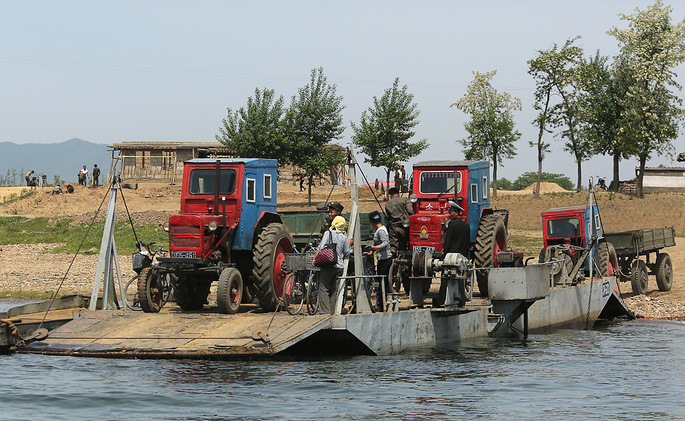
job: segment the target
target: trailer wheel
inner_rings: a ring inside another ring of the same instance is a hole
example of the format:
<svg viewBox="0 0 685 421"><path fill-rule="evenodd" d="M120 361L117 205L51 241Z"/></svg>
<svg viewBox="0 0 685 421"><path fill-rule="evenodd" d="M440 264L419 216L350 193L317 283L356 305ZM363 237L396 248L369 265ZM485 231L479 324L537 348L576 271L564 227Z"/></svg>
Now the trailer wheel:
<svg viewBox="0 0 685 421"><path fill-rule="evenodd" d="M484 217L479 224L474 253L474 261L476 268L484 268L499 267L496 257L499 251L505 251L507 247L507 230L503 219L499 216L491 214ZM488 270L476 270L478 286L481 296L488 296Z"/></svg>
<svg viewBox="0 0 685 421"><path fill-rule="evenodd" d="M673 273L671 260L670 256L666 253L660 253L657 258L656 265L656 278L658 289L661 291L667 291L671 290L672 284L672 279Z"/></svg>
<svg viewBox="0 0 685 421"><path fill-rule="evenodd" d="M644 261L640 260L635 260L632 265L631 270L631 283L632 289L635 294L646 294L648 287L648 274L647 267Z"/></svg>
<svg viewBox="0 0 685 421"><path fill-rule="evenodd" d="M615 249L612 244L605 241L601 241L598 246L599 262L600 276L605 277L613 276L616 271L618 267L618 261Z"/></svg>
<svg viewBox="0 0 685 421"><path fill-rule="evenodd" d="M243 287L242 277L238 269L234 268L226 268L220 273L217 289L217 304L220 312L227 314L235 314L238 310L242 299Z"/></svg>
<svg viewBox="0 0 685 421"><path fill-rule="evenodd" d="M151 267L147 267L141 270L137 285L137 298L143 311L147 313L158 313L163 305L163 288L159 278L159 272Z"/></svg>
<svg viewBox="0 0 685 421"><path fill-rule="evenodd" d="M271 223L266 226L259 235L254 251L253 263L254 261L253 275L255 279L256 293L261 307L265 310L270 311L275 310L281 301L286 274L283 270L286 253L292 253L294 248L292 236L284 225L280 223Z"/></svg>

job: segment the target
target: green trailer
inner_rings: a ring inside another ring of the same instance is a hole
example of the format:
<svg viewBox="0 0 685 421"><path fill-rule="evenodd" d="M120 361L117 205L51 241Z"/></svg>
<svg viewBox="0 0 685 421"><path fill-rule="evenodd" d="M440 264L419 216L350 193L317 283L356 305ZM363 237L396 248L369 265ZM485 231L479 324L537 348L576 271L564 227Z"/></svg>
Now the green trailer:
<svg viewBox="0 0 685 421"><path fill-rule="evenodd" d="M325 220L328 216L326 211L315 211L278 211L283 223L288 229L293 238L295 244L299 250L304 250L309 242L315 245L319 243L319 236L321 228ZM368 217L369 213L360 213L360 230L362 243L372 240L375 230L371 225ZM386 215L381 211L382 223L387 226ZM350 217L350 213L341 214L349 223Z"/></svg>
<svg viewBox="0 0 685 421"><path fill-rule="evenodd" d="M637 294L643 294L647 292L649 274L655 275L658 288L661 292L671 290L673 274L672 264L669 254L660 251L667 247L675 246L675 227L664 227L609 233L604 233L606 240L614 247L618 265L620 280L626 282L630 280L633 292Z"/></svg>

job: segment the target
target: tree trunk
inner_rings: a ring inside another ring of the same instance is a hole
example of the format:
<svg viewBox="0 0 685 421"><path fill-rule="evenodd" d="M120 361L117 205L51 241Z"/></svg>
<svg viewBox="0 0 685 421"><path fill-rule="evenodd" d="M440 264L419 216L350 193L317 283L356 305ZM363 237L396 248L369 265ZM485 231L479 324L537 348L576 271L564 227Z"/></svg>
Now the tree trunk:
<svg viewBox="0 0 685 421"><path fill-rule="evenodd" d="M647 157L645 156L640 156L640 161L639 159L640 164L640 168L639 173L637 179L637 191L636 193L637 197L641 199L644 198L643 189L643 184L644 170L646 165L646 161Z"/></svg>
<svg viewBox="0 0 685 421"><path fill-rule="evenodd" d="M610 185L609 189L612 191L618 191L620 180L619 170L620 156L620 152L615 152L613 156L613 179Z"/></svg>
<svg viewBox="0 0 685 421"><path fill-rule="evenodd" d="M498 166L497 158L497 154L493 152L493 158L492 156L493 164L493 189L492 198L495 199L497 198L497 164ZM455 187L455 192L456 190L456 185Z"/></svg>
<svg viewBox="0 0 685 421"><path fill-rule="evenodd" d="M541 140L542 134L542 130L540 131L538 142L538 169L536 187L534 191L534 197L538 198L540 194L541 177L543 166L543 158Z"/></svg>
<svg viewBox="0 0 685 421"><path fill-rule="evenodd" d="M581 169L582 164L578 159L577 162L577 190L575 191L579 192L582 191L582 167Z"/></svg>
<svg viewBox="0 0 685 421"><path fill-rule="evenodd" d="M312 206L312 191L313 179L313 175L309 175L311 176L308 176L308 206Z"/></svg>

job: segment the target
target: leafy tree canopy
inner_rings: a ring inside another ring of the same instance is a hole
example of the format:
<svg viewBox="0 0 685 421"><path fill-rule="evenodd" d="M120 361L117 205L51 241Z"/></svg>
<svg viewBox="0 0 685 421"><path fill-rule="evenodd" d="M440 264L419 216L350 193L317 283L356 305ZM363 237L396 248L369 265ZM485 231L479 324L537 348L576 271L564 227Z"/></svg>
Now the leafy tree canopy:
<svg viewBox="0 0 685 421"><path fill-rule="evenodd" d="M228 108L228 116L222 120L222 124L219 129L220 134L215 136L217 140L225 145L236 155L242 157L252 157L273 158L282 160L286 150L282 124L282 117L284 113L283 97L275 98L274 90L266 89L260 90L256 88L253 97L248 97L247 106L234 111Z"/></svg>
<svg viewBox="0 0 685 421"><path fill-rule="evenodd" d="M418 117L420 113L413 101L414 95L408 92L406 85L399 87L399 78L395 78L392 88L386 90L380 98L373 96L374 105L363 112L358 126L352 123L352 127L354 131L353 142L367 156L364 161L375 167L382 167L386 168L387 181L389 182L390 172L399 168L400 164L418 155L429 146L426 139L413 143L409 141L415 135L414 128L419 122Z"/></svg>

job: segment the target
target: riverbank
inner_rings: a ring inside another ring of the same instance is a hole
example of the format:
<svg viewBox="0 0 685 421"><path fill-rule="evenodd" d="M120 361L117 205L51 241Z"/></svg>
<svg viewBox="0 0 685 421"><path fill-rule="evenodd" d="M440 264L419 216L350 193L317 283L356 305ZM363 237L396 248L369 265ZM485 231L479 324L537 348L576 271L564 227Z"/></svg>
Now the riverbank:
<svg viewBox="0 0 685 421"><path fill-rule="evenodd" d="M50 253L58 244L42 244L25 244L0 245L0 292L6 297L35 298L36 294L47 296L58 291L60 295L79 294L90 295L97 265L98 254L72 256L64 253ZM603 192L598 195L604 228L609 232L668 225L676 226L676 233L683 235L685 223L682 208L685 196L681 194L648 195L646 199L632 199L628 196ZM557 192L552 188L550 193L535 198L531 196L499 194L496 207L510 210L509 226L511 235L526 246L526 255L535 256L542 244L540 211L551 207L584 204L588 198L586 193ZM106 189L78 186L74 194L53 196L47 188L32 196L0 206L0 216L53 217L73 218L77 222L89 221L106 194ZM671 255L674 271L673 290L666 292L657 291L654 277L650 275L648 295L632 296L630 283L621 283L620 287L627 304L639 317L651 319L685 320L685 238L677 238L676 246L663 250ZM178 212L180 199L180 187L161 183L138 183L137 189L122 189L128 208L138 223L161 225L170 215ZM298 186L287 183L278 183L279 210L313 210L330 195L330 201L339 201L349 210L349 187L314 186L312 197L312 206L308 205L307 192L300 192ZM383 203L380 190L360 189L360 209L365 212L378 209ZM126 281L136 276L131 267L131 255L119 255L122 278ZM626 215L631 215L629 225L626 221Z"/></svg>

